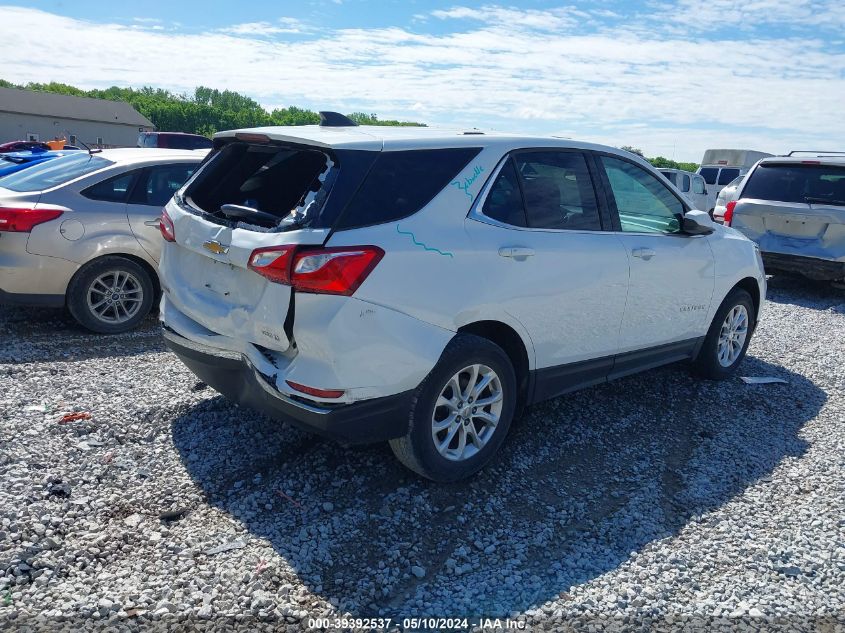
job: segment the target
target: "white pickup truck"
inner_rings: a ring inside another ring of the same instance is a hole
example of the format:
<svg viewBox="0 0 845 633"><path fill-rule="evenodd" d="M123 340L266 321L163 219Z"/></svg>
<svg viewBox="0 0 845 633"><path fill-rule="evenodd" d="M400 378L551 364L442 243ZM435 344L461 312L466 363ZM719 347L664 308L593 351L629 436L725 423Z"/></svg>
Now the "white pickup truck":
<svg viewBox="0 0 845 633"><path fill-rule="evenodd" d="M718 194L727 185L740 176L744 176L760 159L773 156L772 154L754 150L740 149L709 149L705 151L700 168L695 172L703 177L707 186L707 206L701 210L708 211L712 216Z"/></svg>

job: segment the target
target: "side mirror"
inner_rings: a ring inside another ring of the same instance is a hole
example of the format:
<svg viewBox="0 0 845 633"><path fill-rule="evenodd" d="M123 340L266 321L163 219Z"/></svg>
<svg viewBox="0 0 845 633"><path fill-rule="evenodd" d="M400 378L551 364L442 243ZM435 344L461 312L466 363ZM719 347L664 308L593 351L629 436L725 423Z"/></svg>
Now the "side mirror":
<svg viewBox="0 0 845 633"><path fill-rule="evenodd" d="M715 224L707 212L696 210L691 210L686 213L683 218L682 229L684 233L692 235L705 235L713 233L715 229Z"/></svg>

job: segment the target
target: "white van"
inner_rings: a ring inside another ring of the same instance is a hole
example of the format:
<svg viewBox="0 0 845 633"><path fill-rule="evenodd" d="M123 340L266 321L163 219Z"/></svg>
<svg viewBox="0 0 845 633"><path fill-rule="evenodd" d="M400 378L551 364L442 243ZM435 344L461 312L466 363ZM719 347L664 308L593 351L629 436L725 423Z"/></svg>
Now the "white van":
<svg viewBox="0 0 845 633"><path fill-rule="evenodd" d="M658 171L680 190L690 203L693 209L705 211L709 211L707 189L705 185L705 181L703 177L692 172L678 169L667 168L663 168Z"/></svg>
<svg viewBox="0 0 845 633"><path fill-rule="evenodd" d="M773 156L773 154L753 150L739 149L707 149L704 154L701 165L696 173L703 177L707 185L707 205L704 209L712 215L716 203L716 199L721 189L740 176L744 176L760 159Z"/></svg>

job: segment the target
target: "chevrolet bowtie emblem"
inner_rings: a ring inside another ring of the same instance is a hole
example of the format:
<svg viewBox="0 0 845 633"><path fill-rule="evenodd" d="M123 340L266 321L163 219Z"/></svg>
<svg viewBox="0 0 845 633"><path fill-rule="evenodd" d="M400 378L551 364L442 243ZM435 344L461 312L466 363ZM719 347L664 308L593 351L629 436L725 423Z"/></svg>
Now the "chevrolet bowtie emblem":
<svg viewBox="0 0 845 633"><path fill-rule="evenodd" d="M203 243L203 247L207 250L217 255L225 254L229 251L229 246L224 246L219 242L215 240L210 240Z"/></svg>

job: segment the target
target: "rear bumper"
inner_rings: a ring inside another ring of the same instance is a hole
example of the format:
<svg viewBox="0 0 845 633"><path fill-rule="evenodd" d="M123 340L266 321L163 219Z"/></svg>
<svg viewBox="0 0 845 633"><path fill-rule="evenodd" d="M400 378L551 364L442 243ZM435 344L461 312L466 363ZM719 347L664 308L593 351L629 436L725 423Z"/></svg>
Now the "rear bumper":
<svg viewBox="0 0 845 633"><path fill-rule="evenodd" d="M811 279L823 281L836 281L845 279L845 262L841 262L810 257L767 252L763 252L762 257L766 271L780 271L800 274Z"/></svg>
<svg viewBox="0 0 845 633"><path fill-rule="evenodd" d="M274 419L289 423L304 430L347 444L358 444L378 442L400 437L407 433L412 391L341 405L323 406L317 403L301 402L278 391L275 387L272 378L261 373L242 354L210 347L192 341L165 327L163 331L165 343L198 378L231 400L254 409Z"/></svg>

